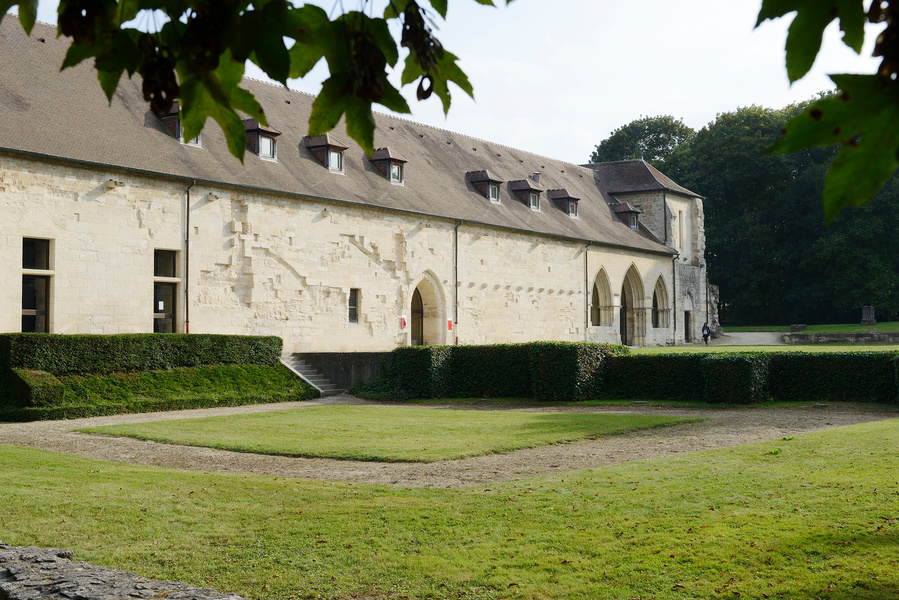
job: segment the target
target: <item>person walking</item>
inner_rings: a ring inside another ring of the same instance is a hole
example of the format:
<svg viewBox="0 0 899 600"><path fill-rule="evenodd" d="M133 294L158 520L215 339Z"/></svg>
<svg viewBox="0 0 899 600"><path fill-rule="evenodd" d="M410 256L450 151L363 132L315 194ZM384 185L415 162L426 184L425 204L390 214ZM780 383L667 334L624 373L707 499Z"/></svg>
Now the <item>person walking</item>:
<svg viewBox="0 0 899 600"><path fill-rule="evenodd" d="M708 344L710 339L711 333L710 327L706 321L702 328L702 336L706 346Z"/></svg>

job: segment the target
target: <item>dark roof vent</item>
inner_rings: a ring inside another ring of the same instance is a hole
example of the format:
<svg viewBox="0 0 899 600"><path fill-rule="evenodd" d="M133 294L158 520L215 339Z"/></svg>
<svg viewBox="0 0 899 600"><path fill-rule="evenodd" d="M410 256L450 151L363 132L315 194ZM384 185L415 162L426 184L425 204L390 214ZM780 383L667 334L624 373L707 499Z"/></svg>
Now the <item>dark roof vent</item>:
<svg viewBox="0 0 899 600"><path fill-rule="evenodd" d="M563 187L562 189L553 189L547 191L547 197L552 200L559 208L566 212L569 216L576 217L578 216L578 203L580 198L574 196Z"/></svg>
<svg viewBox="0 0 899 600"><path fill-rule="evenodd" d="M404 182L404 166L408 161L400 155L389 148L379 148L374 150L369 160L383 176L392 182L400 184Z"/></svg>
<svg viewBox="0 0 899 600"><path fill-rule="evenodd" d="M499 186L502 182L501 179L493 175L488 170L480 170L466 172L465 177L480 193L489 199L494 203L499 203Z"/></svg>

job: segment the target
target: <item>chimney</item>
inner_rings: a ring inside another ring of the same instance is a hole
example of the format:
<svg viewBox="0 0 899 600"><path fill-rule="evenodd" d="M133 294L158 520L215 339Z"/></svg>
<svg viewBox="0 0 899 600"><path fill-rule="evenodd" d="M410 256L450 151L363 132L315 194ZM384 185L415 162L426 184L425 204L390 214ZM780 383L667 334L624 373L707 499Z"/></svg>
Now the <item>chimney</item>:
<svg viewBox="0 0 899 600"><path fill-rule="evenodd" d="M541 173L539 172L535 172L532 174L532 178L535 182L540 183L540 179Z"/></svg>

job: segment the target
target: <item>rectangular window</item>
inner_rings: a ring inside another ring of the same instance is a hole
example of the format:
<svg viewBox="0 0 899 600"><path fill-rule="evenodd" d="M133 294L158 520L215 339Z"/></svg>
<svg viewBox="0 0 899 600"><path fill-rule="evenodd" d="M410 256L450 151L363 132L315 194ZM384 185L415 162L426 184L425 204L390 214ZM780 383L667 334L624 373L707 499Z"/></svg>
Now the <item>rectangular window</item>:
<svg viewBox="0 0 899 600"><path fill-rule="evenodd" d="M177 333L176 309L178 284L177 275L177 252L169 250L154 250L154 294L153 303L154 333Z"/></svg>
<svg viewBox="0 0 899 600"><path fill-rule="evenodd" d="M328 154L329 162L329 170L336 172L343 172L343 156L342 152L337 151L333 150L329 150Z"/></svg>
<svg viewBox="0 0 899 600"><path fill-rule="evenodd" d="M259 145L259 155L261 158L272 159L276 159L275 148L275 139L264 135L259 135L258 141Z"/></svg>
<svg viewBox="0 0 899 600"><path fill-rule="evenodd" d="M488 197L492 203L500 203L499 196L499 185L491 183L488 186Z"/></svg>
<svg viewBox="0 0 899 600"><path fill-rule="evenodd" d="M630 212L629 217L629 224L631 228L636 229L638 228L638 219L636 214Z"/></svg>
<svg viewBox="0 0 899 600"><path fill-rule="evenodd" d="M399 164L391 164L390 169L390 178L391 182L398 183L403 183L403 165Z"/></svg>
<svg viewBox="0 0 899 600"><path fill-rule="evenodd" d="M539 194L535 192L529 192L528 199L529 197L529 205L532 210L539 211L540 209L540 201Z"/></svg>
<svg viewBox="0 0 899 600"><path fill-rule="evenodd" d="M350 323L358 323L359 304L360 296L360 289L353 288L349 290L348 305L348 319Z"/></svg>
<svg viewBox="0 0 899 600"><path fill-rule="evenodd" d="M50 294L51 280L50 273L50 240L24 238L23 246L22 269L31 272L23 273L22 280L22 297L21 328L22 332L49 332ZM38 272L47 271L46 275Z"/></svg>
<svg viewBox="0 0 899 600"><path fill-rule="evenodd" d="M172 278L176 277L176 251L164 250L154 250L154 277Z"/></svg>
<svg viewBox="0 0 899 600"><path fill-rule="evenodd" d="M573 200L569 200L568 205L568 214L573 218L578 218L578 202Z"/></svg>

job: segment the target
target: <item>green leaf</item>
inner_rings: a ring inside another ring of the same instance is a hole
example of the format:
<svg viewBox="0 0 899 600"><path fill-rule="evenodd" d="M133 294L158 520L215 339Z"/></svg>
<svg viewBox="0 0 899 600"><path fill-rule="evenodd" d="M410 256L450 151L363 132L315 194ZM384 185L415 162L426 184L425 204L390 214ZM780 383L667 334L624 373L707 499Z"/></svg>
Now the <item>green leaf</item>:
<svg viewBox="0 0 899 600"><path fill-rule="evenodd" d="M18 4L18 14L20 23L26 33L30 35L33 27L36 20L38 4L38 0L26 0L19 2L6 2L0 5L3 15L13 6Z"/></svg>
<svg viewBox="0 0 899 600"><path fill-rule="evenodd" d="M121 25L135 19L140 9L140 0L118 0L117 9L117 16L116 20L118 25Z"/></svg>
<svg viewBox="0 0 899 600"><path fill-rule="evenodd" d="M325 55L324 47L335 42L333 29L325 11L319 7L311 5L305 5L299 8L288 10L285 16L286 23L284 30L286 36L293 38L295 42L288 52L290 60L289 78L303 78Z"/></svg>
<svg viewBox="0 0 899 600"><path fill-rule="evenodd" d="M374 140L375 122L373 117L370 103L360 98L347 98L346 105L346 127L348 135L357 142L369 156L374 150Z"/></svg>
<svg viewBox="0 0 899 600"><path fill-rule="evenodd" d="M825 221L828 225L843 208L862 204L872 197L899 167L899 82L885 79L875 75L834 75L830 77L841 91L838 95L814 103L806 111L790 120L784 128L784 136L770 148L770 152L787 153L814 146L842 145L827 174L823 196Z"/></svg>
<svg viewBox="0 0 899 600"><path fill-rule="evenodd" d="M444 19L446 18L448 0L430 0L430 2L435 11Z"/></svg>
<svg viewBox="0 0 899 600"><path fill-rule="evenodd" d="M97 74L101 87L109 102L111 103L112 99L122 75L124 71L124 68L117 68L119 69L105 70L97 69Z"/></svg>
<svg viewBox="0 0 899 600"><path fill-rule="evenodd" d="M336 126L344 112L345 103L349 97L340 92L346 82L338 75L333 75L323 83L321 91L313 103L309 124L309 136L314 137L330 131Z"/></svg>
<svg viewBox="0 0 899 600"><path fill-rule="evenodd" d="M379 49L383 52L388 64L394 67L399 59L398 48L396 42L390 32L387 22L382 19L371 19L366 16L364 21L364 25L370 32Z"/></svg>
<svg viewBox="0 0 899 600"><path fill-rule="evenodd" d="M86 44L73 44L69 47L60 70L77 65L84 60L95 56L97 48Z"/></svg>
<svg viewBox="0 0 899 600"><path fill-rule="evenodd" d="M383 17L386 19L396 19L403 13L408 5L410 0L390 0L384 11Z"/></svg>
<svg viewBox="0 0 899 600"><path fill-rule="evenodd" d="M261 108L249 92L238 87L244 72L244 64L233 60L229 50L222 55L218 68L211 72L191 72L185 61L179 61L177 68L180 82L182 106L182 121L185 139L191 139L199 135L208 117L212 117L223 130L231 154L243 161L246 144L245 128L242 118L234 111L238 109L248 111L265 124L264 115Z"/></svg>
<svg viewBox="0 0 899 600"><path fill-rule="evenodd" d="M384 93L378 103L395 112L408 114L412 112L407 102L397 89L388 82L386 82Z"/></svg>
<svg viewBox="0 0 899 600"><path fill-rule="evenodd" d="M839 18L845 44L860 54L864 38L864 27L866 20L865 8L862 0L763 0L757 20L756 27L766 20L782 17L793 12L797 13L789 28L786 45L786 64L788 76L791 82L801 79L812 67L821 46L824 31L831 21Z"/></svg>

